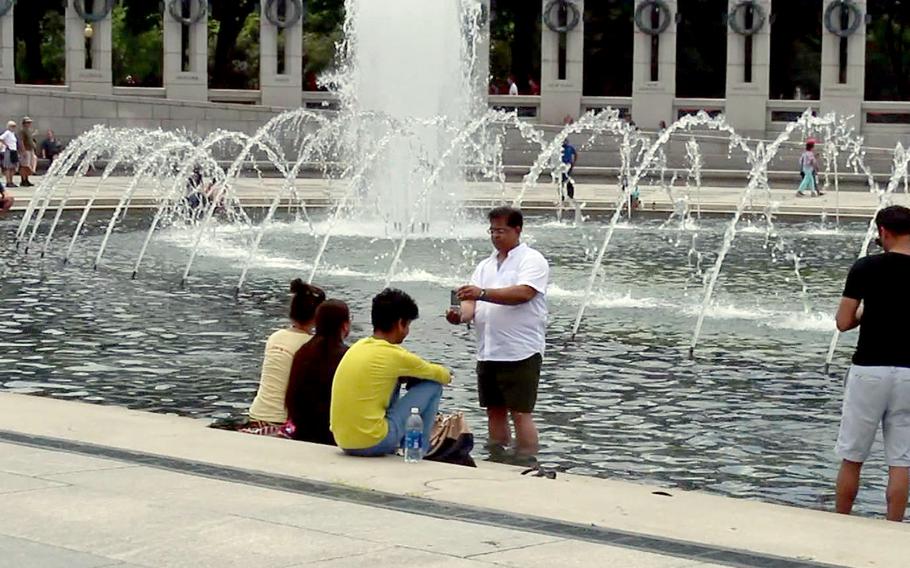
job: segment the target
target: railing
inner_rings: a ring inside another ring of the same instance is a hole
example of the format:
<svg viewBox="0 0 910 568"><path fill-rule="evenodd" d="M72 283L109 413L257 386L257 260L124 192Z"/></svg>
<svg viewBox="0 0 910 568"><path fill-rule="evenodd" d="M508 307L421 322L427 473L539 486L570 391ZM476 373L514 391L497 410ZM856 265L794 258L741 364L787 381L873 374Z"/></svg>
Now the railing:
<svg viewBox="0 0 910 568"><path fill-rule="evenodd" d="M581 98L582 114L592 111L596 113L600 112L607 108L612 108L619 111L621 117L625 117L631 113L633 97L612 97L590 96L584 96Z"/></svg>
<svg viewBox="0 0 910 568"><path fill-rule="evenodd" d="M340 99L336 94L326 91L303 91L301 97L301 106L308 109L319 110L338 110L340 105Z"/></svg>
<svg viewBox="0 0 910 568"><path fill-rule="evenodd" d="M509 111L516 111L520 118L535 118L539 116L540 112L540 96L534 95L488 95L488 105L494 109Z"/></svg>
<svg viewBox="0 0 910 568"><path fill-rule="evenodd" d="M864 130L870 125L874 130L891 131L898 130L903 133L907 131L907 125L910 125L910 103L906 102L878 101L866 101L862 103L862 113L863 115L862 126Z"/></svg>
<svg viewBox="0 0 910 568"><path fill-rule="evenodd" d="M208 89L208 98L210 102L253 105L261 104L261 91L257 90L221 89Z"/></svg>
<svg viewBox="0 0 910 568"><path fill-rule="evenodd" d="M779 131L784 129L787 123L793 122L799 119L807 109L811 109L816 116L820 111L820 101L816 100L768 100L766 107L766 130L771 131Z"/></svg>
<svg viewBox="0 0 910 568"><path fill-rule="evenodd" d="M726 105L726 99L692 98L675 98L673 105L673 116L677 119L703 111L713 117L724 113Z"/></svg>
<svg viewBox="0 0 910 568"><path fill-rule="evenodd" d="M161 87L128 87L114 86L112 91L115 96L131 96L149 98L166 98L167 92L165 88Z"/></svg>

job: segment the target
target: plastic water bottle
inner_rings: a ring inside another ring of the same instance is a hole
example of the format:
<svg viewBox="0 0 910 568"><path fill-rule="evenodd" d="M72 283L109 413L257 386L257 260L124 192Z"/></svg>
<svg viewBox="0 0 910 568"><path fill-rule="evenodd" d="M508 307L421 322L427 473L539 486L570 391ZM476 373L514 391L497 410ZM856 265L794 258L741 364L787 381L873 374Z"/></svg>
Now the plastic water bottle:
<svg viewBox="0 0 910 568"><path fill-rule="evenodd" d="M411 408L411 413L407 420L406 427L404 457L406 463L416 463L422 460L423 454L423 422L419 412L419 408Z"/></svg>

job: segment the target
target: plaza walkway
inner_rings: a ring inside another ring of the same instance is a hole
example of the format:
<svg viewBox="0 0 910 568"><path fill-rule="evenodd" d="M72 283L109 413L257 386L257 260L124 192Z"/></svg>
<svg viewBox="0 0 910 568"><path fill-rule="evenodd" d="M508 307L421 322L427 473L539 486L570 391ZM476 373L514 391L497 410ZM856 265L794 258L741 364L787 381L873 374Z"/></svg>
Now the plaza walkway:
<svg viewBox="0 0 910 568"><path fill-rule="evenodd" d="M683 568L733 566L772 568L817 568L825 566L905 567L910 557L910 526L669 489L568 475L553 480L520 475L519 469L482 463L477 470L426 462L412 466L394 458L370 460L344 457L337 449L208 429L198 420L2 392L0 405L0 568L203 567L285 568L300 567L507 567L600 566L642 568Z"/></svg>
<svg viewBox="0 0 910 568"><path fill-rule="evenodd" d="M867 191L852 191L830 192L819 198L797 197L793 187L756 192L745 200L746 212L763 213L771 203L776 214L817 217L823 214L833 218L838 213L843 216L869 217L879 205L878 197ZM743 187L704 187L697 191L680 187L674 188L672 198L662 187L641 186L642 212L674 212L676 199L687 198L694 215L696 209L706 214L719 213L727 214L736 210L743 198ZM112 177L102 184L99 177L85 177L72 184L70 179L63 180L52 197L52 207L64 203L69 208L82 209L90 197L95 195L94 208L115 208L129 185L129 178ZM287 203L290 192L284 188L284 180L275 178L239 178L233 188L245 206L268 206L280 192L283 196L282 203ZM308 207L319 208L330 206L342 198L348 188L345 182L317 179L298 179L293 190ZM468 183L464 200L468 207L483 208L506 201L510 202L520 195L522 184L516 182L500 183ZM617 185L587 183L577 185L576 197L586 214L601 214L613 211L619 194ZM550 183L542 183L526 191L522 198L523 209L552 211L556 206L556 188ZM130 203L131 207L156 206L158 192L150 182L139 182ZM36 188L17 188L12 190L17 199L16 209L24 209ZM910 204L910 197L901 185L892 197L896 204Z"/></svg>

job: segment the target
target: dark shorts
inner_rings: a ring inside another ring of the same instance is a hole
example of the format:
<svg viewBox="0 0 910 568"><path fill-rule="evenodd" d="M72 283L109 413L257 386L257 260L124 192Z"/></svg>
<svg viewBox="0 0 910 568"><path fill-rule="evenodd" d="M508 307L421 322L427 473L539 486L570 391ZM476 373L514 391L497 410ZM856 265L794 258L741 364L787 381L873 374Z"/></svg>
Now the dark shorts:
<svg viewBox="0 0 910 568"><path fill-rule="evenodd" d="M517 412L528 413L533 412L536 403L542 360L541 354L536 354L525 360L512 362L492 361L479 361L477 365L478 389L480 407L503 407Z"/></svg>
<svg viewBox="0 0 910 568"><path fill-rule="evenodd" d="M575 192L575 188L568 174L563 174L562 179L564 185L566 189L566 193L569 199L574 199Z"/></svg>

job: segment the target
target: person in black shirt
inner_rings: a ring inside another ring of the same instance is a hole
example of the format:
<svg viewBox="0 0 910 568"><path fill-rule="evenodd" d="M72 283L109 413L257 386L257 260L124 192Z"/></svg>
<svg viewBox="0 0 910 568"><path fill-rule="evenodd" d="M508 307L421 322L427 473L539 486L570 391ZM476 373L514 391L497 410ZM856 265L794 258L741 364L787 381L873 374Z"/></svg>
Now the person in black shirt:
<svg viewBox="0 0 910 568"><path fill-rule="evenodd" d="M876 218L879 236L877 242L886 252L859 259L850 270L836 318L838 330L845 332L860 327L859 340L847 381L836 451L843 460L837 480L837 512L847 514L851 512L858 491L861 467L869 455L879 424L882 426L886 458L889 468L889 481L887 491L887 519L899 522L903 520L910 490L910 345L906 331L910 318L910 295L907 290L910 279L910 208L893 206L881 210Z"/></svg>
<svg viewBox="0 0 910 568"><path fill-rule="evenodd" d="M336 445L330 429L331 394L335 372L342 358L348 349L344 342L350 331L350 317L348 305L338 300L327 300L317 308L315 318L315 335L297 351L293 361L285 400L290 426L286 433L295 440L328 445Z"/></svg>

